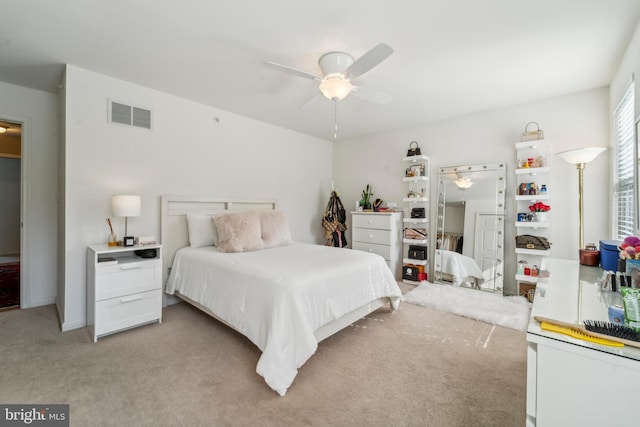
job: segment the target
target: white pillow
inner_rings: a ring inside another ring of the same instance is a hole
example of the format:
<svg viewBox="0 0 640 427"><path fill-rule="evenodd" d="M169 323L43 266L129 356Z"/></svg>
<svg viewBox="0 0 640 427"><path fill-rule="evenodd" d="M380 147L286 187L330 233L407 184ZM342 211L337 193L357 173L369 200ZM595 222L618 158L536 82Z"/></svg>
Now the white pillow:
<svg viewBox="0 0 640 427"><path fill-rule="evenodd" d="M187 220L189 243L191 247L196 247L215 246L216 237L216 230L211 215L197 214L187 214Z"/></svg>

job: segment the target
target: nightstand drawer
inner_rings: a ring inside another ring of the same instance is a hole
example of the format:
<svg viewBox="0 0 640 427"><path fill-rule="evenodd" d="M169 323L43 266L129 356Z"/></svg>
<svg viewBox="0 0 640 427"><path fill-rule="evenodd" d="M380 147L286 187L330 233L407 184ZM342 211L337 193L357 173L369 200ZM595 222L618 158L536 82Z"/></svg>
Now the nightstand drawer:
<svg viewBox="0 0 640 427"><path fill-rule="evenodd" d="M354 242L352 246L354 250L358 250L377 254L381 256L388 261L391 259L391 246L387 245L383 245L371 243L358 242Z"/></svg>
<svg viewBox="0 0 640 427"><path fill-rule="evenodd" d="M358 228L354 228L352 232L352 238L353 242L363 242L381 244L385 245L389 245L392 240L391 232L387 230L366 229Z"/></svg>
<svg viewBox="0 0 640 427"><path fill-rule="evenodd" d="M352 217L352 227L355 228L382 229L380 230L391 230L394 228L393 224L393 219L391 215L377 214L354 214Z"/></svg>
<svg viewBox="0 0 640 427"><path fill-rule="evenodd" d="M98 268L96 272L95 295L96 302L97 301L161 288L161 260L155 261L146 261L127 263L102 267Z"/></svg>
<svg viewBox="0 0 640 427"><path fill-rule="evenodd" d="M160 320L162 315L162 292L160 288L152 291L132 294L115 298L100 301L96 303L95 322L95 336L97 336L127 328L156 320Z"/></svg>

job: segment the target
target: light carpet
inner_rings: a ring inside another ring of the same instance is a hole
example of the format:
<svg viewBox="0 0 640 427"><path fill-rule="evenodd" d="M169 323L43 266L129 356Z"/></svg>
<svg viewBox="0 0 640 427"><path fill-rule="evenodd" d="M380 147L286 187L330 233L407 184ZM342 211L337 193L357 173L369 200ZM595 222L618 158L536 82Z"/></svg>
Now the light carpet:
<svg viewBox="0 0 640 427"><path fill-rule="evenodd" d="M403 298L405 302L446 312L521 331L526 330L530 315L530 304L525 298L518 296L504 296L456 286L435 284L423 281L416 288L404 294Z"/></svg>

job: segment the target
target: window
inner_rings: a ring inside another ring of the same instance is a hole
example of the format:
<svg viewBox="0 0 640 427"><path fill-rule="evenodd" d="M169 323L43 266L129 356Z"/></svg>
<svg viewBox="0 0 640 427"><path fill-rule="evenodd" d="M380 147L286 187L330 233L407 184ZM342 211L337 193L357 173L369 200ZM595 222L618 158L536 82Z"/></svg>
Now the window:
<svg viewBox="0 0 640 427"><path fill-rule="evenodd" d="M614 238L621 239L634 234L634 107L634 84L632 83L620 102L614 113L615 168L614 173L614 198L613 202L614 212Z"/></svg>

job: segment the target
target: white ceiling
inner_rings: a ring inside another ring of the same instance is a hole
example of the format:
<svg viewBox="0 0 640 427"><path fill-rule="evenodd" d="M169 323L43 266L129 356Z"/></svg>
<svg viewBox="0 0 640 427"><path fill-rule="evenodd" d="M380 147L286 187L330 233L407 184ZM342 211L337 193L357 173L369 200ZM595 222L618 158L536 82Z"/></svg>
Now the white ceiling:
<svg viewBox="0 0 640 427"><path fill-rule="evenodd" d="M324 98L303 109L299 107L317 93L317 83L267 67L263 62L270 60L319 75L318 58L329 51L344 51L357 58L382 41L396 51L375 68L357 79L356 83L394 96L391 105L372 104L350 96L338 104L339 140L377 132L394 130L484 110L504 107L608 85L640 18L640 0L417 0L413 1L333 0L314 2L299 0L0 0L0 81L54 92L67 63L256 119L327 139L333 139L334 103Z"/></svg>

